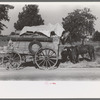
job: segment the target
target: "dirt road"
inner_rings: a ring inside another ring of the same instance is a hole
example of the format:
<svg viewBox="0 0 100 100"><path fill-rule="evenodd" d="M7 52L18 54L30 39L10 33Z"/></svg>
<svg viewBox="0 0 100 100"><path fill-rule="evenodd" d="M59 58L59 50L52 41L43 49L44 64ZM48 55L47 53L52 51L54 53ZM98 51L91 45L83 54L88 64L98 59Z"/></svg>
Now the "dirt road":
<svg viewBox="0 0 100 100"><path fill-rule="evenodd" d="M37 69L33 66L28 66L22 69L18 70L14 70L10 69L11 70L7 70L4 68L0 68L0 80L19 80L17 81L22 80L38 81L51 81L53 80L58 81L73 80L100 80L100 70L99 66L98 68L92 68L94 67L88 68L82 68L78 67L74 68L75 67L69 68L68 69L67 64L66 66L63 64L61 64L59 68L52 70L43 70Z"/></svg>

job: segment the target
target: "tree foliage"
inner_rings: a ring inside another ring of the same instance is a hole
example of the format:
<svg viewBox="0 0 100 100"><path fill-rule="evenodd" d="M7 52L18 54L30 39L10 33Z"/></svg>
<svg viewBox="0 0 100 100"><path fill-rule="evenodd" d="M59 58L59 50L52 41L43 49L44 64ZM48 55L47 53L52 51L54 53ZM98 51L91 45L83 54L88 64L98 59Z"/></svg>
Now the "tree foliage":
<svg viewBox="0 0 100 100"><path fill-rule="evenodd" d="M9 21L10 19L8 15L8 13L9 9L13 9L14 7L10 5L0 5L0 34L3 29L4 31L4 27L6 27L6 25L1 21Z"/></svg>
<svg viewBox="0 0 100 100"><path fill-rule="evenodd" d="M94 40L92 41L100 41L100 32L98 31L97 30L94 34L92 39Z"/></svg>
<svg viewBox="0 0 100 100"><path fill-rule="evenodd" d="M32 26L43 25L44 23L44 21L39 13L38 5L26 5L22 8L23 10L23 11L19 13L18 17L18 21L15 23L14 24L15 29L18 30L23 30L21 29L25 26Z"/></svg>
<svg viewBox="0 0 100 100"><path fill-rule="evenodd" d="M85 34L92 34L92 33L94 30L94 22L96 19L96 17L92 14L91 13L90 9L89 8L86 8L82 9L77 9L70 13L68 13L68 16L64 18L63 17L63 22L62 23L65 30L70 32L70 36L73 41L79 41L82 37L83 35L83 38Z"/></svg>

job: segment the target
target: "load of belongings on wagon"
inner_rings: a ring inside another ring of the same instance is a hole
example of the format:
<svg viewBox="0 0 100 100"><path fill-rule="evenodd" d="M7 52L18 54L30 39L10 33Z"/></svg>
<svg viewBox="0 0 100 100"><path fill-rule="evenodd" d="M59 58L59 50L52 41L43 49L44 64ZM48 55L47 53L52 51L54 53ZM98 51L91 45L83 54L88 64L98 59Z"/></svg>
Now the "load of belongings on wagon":
<svg viewBox="0 0 100 100"><path fill-rule="evenodd" d="M64 28L58 23L54 25L49 23L48 25L44 25L34 26L26 26L21 30L20 35L20 36L24 35L28 35L33 34L36 32L41 33L41 34L46 36L49 37L54 34L53 33L53 32L58 36L60 37L62 33L64 30Z"/></svg>

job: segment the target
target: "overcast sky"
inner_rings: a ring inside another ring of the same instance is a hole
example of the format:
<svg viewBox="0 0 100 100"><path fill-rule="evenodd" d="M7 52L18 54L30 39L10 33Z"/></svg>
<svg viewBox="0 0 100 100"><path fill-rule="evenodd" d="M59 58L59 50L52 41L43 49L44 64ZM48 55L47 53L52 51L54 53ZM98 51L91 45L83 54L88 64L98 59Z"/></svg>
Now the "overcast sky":
<svg viewBox="0 0 100 100"><path fill-rule="evenodd" d="M69 13L78 8L78 9L82 9L86 7L91 9L91 13L95 15L98 18L96 22L95 20L95 29L99 31L100 31L100 3L96 2L98 3L92 2L54 2L56 3L52 2L41 2L33 3L35 2L27 3L29 2L24 3L26 2L21 3L21 2L12 3L8 2L8 3L5 4L9 4L14 6L14 9L10 10L9 9L9 13L10 21L8 22L4 22L7 26L8 28L3 31L2 30L2 34L9 34L14 31L15 31L14 27L14 23L18 20L18 13L21 12L22 12L22 7L24 7L26 3L27 4L36 4L38 5L40 10L39 12L44 20L45 24L51 23L52 24L60 23L61 25L62 21L62 18L66 17L68 14ZM1 3L4 4L6 3Z"/></svg>

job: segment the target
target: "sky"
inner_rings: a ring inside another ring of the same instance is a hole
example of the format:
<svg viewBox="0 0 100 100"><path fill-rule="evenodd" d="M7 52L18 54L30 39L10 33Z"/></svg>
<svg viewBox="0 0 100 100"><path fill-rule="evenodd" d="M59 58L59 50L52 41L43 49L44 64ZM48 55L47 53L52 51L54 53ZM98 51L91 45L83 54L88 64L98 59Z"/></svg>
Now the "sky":
<svg viewBox="0 0 100 100"><path fill-rule="evenodd" d="M28 4L34 4L38 5L39 9L39 15L40 13L43 19L44 19L44 23L47 24L52 23L50 24L54 24L58 23L61 24L62 22L62 18L65 18L68 14L68 13L72 12L76 9L84 9L86 7L91 9L91 13L97 17L97 20L95 22L95 26L94 26L96 30L100 31L100 3L96 2L7 2L3 3L4 2L0 3L1 4L9 4L14 6L14 9L9 10L8 14L10 18L10 21L9 22L5 21L7 22L3 21L3 23L9 28L4 28L4 32L3 30L1 34L5 35L9 35L10 33L15 31L14 27L14 23L17 22L18 18L19 11L20 12L22 12L22 7L23 7Z"/></svg>

